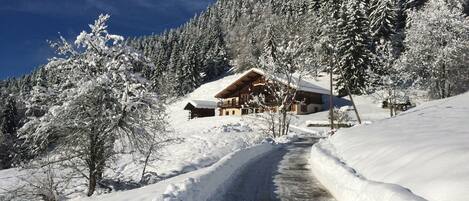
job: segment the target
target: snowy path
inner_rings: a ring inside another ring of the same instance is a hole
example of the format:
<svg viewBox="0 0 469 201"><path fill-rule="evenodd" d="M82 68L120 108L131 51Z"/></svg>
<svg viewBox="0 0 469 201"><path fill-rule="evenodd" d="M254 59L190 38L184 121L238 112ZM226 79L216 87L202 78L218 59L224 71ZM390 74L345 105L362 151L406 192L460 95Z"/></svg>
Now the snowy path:
<svg viewBox="0 0 469 201"><path fill-rule="evenodd" d="M291 144L279 149L264 157L248 165L239 175L239 179L232 184L227 191L222 200L227 201L308 201L334 201L335 199L314 179L308 166L308 160L311 147L318 140L309 139L301 139L297 142Z"/></svg>

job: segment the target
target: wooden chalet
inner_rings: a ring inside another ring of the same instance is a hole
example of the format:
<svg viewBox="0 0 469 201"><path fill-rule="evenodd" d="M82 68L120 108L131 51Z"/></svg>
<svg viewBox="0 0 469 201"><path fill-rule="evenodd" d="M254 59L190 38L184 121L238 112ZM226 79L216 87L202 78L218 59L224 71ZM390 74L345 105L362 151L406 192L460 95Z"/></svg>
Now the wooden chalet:
<svg viewBox="0 0 469 201"><path fill-rule="evenodd" d="M229 85L217 94L214 96L220 100L218 104L219 112L219 116L240 115L263 112L261 108L250 103L253 96L265 93L265 89L267 81L266 74L261 69L253 68L244 73L235 81ZM297 92L294 103L290 109L290 112L300 115L313 113L322 111L323 100L322 96L324 95L328 96L330 92L328 90L315 85L309 82L295 78L292 88L296 88ZM285 83L281 79L273 77L268 79L279 79L280 83ZM275 110L277 106L273 106L272 109ZM269 94L265 94L267 98Z"/></svg>
<svg viewBox="0 0 469 201"><path fill-rule="evenodd" d="M205 117L215 116L215 111L217 107L217 102L211 101L196 100L192 100L188 102L184 108L184 110L188 110L189 112L189 119L191 119Z"/></svg>

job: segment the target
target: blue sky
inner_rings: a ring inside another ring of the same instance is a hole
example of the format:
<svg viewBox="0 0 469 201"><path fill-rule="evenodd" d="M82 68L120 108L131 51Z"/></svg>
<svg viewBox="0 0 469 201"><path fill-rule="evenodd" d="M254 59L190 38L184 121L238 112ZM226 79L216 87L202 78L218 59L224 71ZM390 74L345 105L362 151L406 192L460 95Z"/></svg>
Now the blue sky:
<svg viewBox="0 0 469 201"><path fill-rule="evenodd" d="M216 0L0 0L0 80L9 77L17 77L30 72L39 65L47 63L47 58L53 56L53 51L48 45L47 40L58 40L59 34L70 40L77 36L83 30L88 29L88 25L101 13L106 13L111 15L109 26L110 33L122 35L128 37L159 33L166 29L179 26L198 13L199 13Z"/></svg>

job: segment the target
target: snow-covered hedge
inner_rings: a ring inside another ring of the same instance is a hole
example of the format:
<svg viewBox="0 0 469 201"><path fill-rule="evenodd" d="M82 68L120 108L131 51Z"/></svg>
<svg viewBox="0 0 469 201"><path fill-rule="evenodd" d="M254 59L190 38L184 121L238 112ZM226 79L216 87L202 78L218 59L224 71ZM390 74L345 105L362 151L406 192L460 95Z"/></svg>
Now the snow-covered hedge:
<svg viewBox="0 0 469 201"><path fill-rule="evenodd" d="M328 145L326 141L322 141L312 147L310 162L313 168L312 169L314 175L330 192L338 201L426 201L426 200L414 194L409 190L401 186L393 184L383 183L368 180L357 174L355 170L349 167L343 162L332 154L331 155L329 149L322 147Z"/></svg>
<svg viewBox="0 0 469 201"><path fill-rule="evenodd" d="M165 201L178 201L182 200L187 201L202 201L212 199L225 193L226 186L227 188L243 167L250 162L260 157L273 150L275 146L268 143L262 144L245 149L242 149L226 156L216 163L179 183L174 183L168 186L163 196Z"/></svg>

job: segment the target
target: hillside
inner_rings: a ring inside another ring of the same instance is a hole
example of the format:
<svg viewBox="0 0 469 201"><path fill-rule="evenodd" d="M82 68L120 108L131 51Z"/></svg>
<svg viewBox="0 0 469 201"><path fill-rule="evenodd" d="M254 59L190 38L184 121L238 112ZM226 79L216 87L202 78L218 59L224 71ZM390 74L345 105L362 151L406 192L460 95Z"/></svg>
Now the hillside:
<svg viewBox="0 0 469 201"><path fill-rule="evenodd" d="M469 109L467 105L469 98L469 93L454 97L426 103L419 106L394 118L378 121L370 125L358 126L354 128L342 130L314 147L311 160L315 164L319 164L314 172L339 200L353 200L358 196L362 200L400 200L402 194L406 194L406 188L416 195L430 201L464 201L469 199L467 192L469 185L469 146L469 126L466 122L469 118ZM331 163L335 159L339 163ZM338 165L343 162L346 166ZM392 184L400 187L388 186Z"/></svg>

